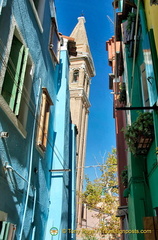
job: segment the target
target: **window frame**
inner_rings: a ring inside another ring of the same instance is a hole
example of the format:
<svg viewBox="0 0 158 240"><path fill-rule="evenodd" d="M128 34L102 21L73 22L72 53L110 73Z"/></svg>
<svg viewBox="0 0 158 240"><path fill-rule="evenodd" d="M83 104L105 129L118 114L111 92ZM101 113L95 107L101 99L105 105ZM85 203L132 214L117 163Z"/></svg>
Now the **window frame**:
<svg viewBox="0 0 158 240"><path fill-rule="evenodd" d="M4 51L4 55L3 59L4 63L2 65L0 69L0 73L1 77L0 82L0 106L5 114L24 138L26 138L27 134L26 127L27 118L28 114L28 111L26 112L22 122L16 115L15 115L2 95L2 89L4 82L5 75L6 73L12 45L14 34L24 46L26 49L27 47L20 31L17 24L15 19L13 15L13 17L11 22L10 31L8 37L8 41ZM32 59L30 55L30 53L28 53L28 57L29 65L27 66L32 67L29 69L30 74L29 85L30 83L29 95L31 91L32 82L34 71L34 64ZM22 94L23 96L23 91Z"/></svg>
<svg viewBox="0 0 158 240"><path fill-rule="evenodd" d="M48 92L47 88L43 87L42 88L41 101L40 106L40 110L38 120L37 136L37 140L36 143L38 148L43 152L45 152L47 144L48 134L49 123L50 113L50 108L53 103Z"/></svg>
<svg viewBox="0 0 158 240"><path fill-rule="evenodd" d="M57 27L55 18L53 16L51 19L50 37L49 44L49 49L52 57L55 62L59 63L60 51L60 36L59 36ZM54 50L54 46L55 46L56 50ZM56 43L55 45L53 44L54 42ZM55 35L55 38L54 37ZM54 40L55 39L55 41Z"/></svg>
<svg viewBox="0 0 158 240"><path fill-rule="evenodd" d="M27 64L28 58L28 48L26 48L24 44L19 40L15 33L14 33L11 46L11 50L9 55L9 59L7 65L6 70L3 81L2 90L1 94L4 98L15 115L17 116L19 115L20 107L25 78ZM11 84L11 94L9 99L8 97L8 103L7 100L5 97L5 92L8 87L9 81ZM16 54L16 57L13 57L12 54ZM14 63L15 64L17 65L14 65L15 69L12 67ZM14 79L13 83L12 81L12 76ZM17 51L17 44L19 48ZM11 69L8 71L10 72L9 74L7 69ZM14 44L16 44L16 49L14 45ZM9 77L6 76L8 75ZM8 80L10 79L11 81ZM11 70L12 68L12 72Z"/></svg>
<svg viewBox="0 0 158 240"><path fill-rule="evenodd" d="M157 101L157 92L158 92L156 83L155 78L155 73L153 63L153 58L151 49L151 45L149 37L148 32L145 33L143 37L143 54L145 66L146 72L147 83L149 96L150 105L153 106Z"/></svg>
<svg viewBox="0 0 158 240"><path fill-rule="evenodd" d="M79 80L79 69L75 69L73 72L73 76L72 83L77 83Z"/></svg>
<svg viewBox="0 0 158 240"><path fill-rule="evenodd" d="M29 0L35 16L37 22L40 30L42 34L43 32L43 28L42 24L44 15L44 10L45 0L40 0L40 7L38 7L38 10L35 5L34 0ZM42 3L43 5L42 4L43 8L41 6ZM40 10L42 9L42 11Z"/></svg>
<svg viewBox="0 0 158 240"><path fill-rule="evenodd" d="M150 102L149 97L148 87L146 73L145 63L143 63L140 65L141 77L141 83L142 81L141 88L142 94L143 106L150 106Z"/></svg>

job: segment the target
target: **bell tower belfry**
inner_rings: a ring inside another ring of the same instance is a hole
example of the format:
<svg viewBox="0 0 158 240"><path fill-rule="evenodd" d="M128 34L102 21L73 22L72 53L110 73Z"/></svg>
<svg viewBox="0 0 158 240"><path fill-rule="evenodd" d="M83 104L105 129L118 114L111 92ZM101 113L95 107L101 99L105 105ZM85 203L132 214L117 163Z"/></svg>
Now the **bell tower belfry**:
<svg viewBox="0 0 158 240"><path fill-rule="evenodd" d="M90 86L91 78L95 76L95 70L90 50L86 31L85 26L85 19L83 16L78 18L78 22L71 34L70 37L74 38L76 43L77 52L77 56L70 56L70 75L69 79L70 101L70 107L72 123L76 125L78 133L77 136L77 161L76 163L77 171L76 188L78 192L82 192L84 172L85 157L86 147L87 129L88 125L88 117L90 104L89 99ZM82 211L82 201L77 196L77 224L79 228L82 223L81 213Z"/></svg>

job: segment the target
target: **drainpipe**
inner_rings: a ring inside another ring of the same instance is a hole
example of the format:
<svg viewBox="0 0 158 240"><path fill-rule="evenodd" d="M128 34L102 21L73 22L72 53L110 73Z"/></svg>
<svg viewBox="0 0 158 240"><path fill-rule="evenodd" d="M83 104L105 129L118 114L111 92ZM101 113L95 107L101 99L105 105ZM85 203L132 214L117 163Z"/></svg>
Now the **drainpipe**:
<svg viewBox="0 0 158 240"><path fill-rule="evenodd" d="M32 225L34 222L35 214L36 200L37 195L36 188L34 188L34 198L33 207L32 220ZM36 226L34 226L32 232L32 240L34 240L35 234Z"/></svg>
<svg viewBox="0 0 158 240"><path fill-rule="evenodd" d="M23 215L21 228L19 238L19 240L22 240L22 237L24 226L26 215L27 208L29 195L30 188L31 182L31 177L32 167L33 157L34 141L35 137L36 121L38 109L39 98L41 86L41 78L38 80L40 80L38 92L37 97L37 101L36 105L34 121L33 125L32 136L31 147L30 151L30 155L29 172L27 188L26 198L25 203ZM34 218L35 204L35 202L36 200L34 196L34 201L33 214L32 218ZM34 192L36 193L36 191ZM36 196L36 194L34 195Z"/></svg>
<svg viewBox="0 0 158 240"><path fill-rule="evenodd" d="M132 81L132 83L130 100L130 104L132 104L132 100L131 102L133 93L134 79L135 65L136 53L137 39L138 24L139 15L140 1L141 0L138 0L137 3L137 8L136 19L135 34L134 48L133 59L132 75L131 77Z"/></svg>

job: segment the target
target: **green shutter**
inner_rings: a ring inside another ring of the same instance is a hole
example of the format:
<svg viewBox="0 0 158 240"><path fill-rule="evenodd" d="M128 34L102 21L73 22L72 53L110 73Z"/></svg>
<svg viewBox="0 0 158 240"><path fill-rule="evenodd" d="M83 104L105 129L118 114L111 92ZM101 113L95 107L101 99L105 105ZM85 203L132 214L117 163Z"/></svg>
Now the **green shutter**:
<svg viewBox="0 0 158 240"><path fill-rule="evenodd" d="M14 79L12 79L14 83L13 82L13 87L11 92L11 96L9 104L10 108L14 111L15 104L18 88L20 74L22 61L24 49L24 47L20 41L16 38L14 36L12 48L12 52L10 56L12 61L14 65L14 69L15 73Z"/></svg>
<svg viewBox="0 0 158 240"><path fill-rule="evenodd" d="M3 220L1 229L0 234L0 240L3 240L4 238L5 230L7 226L7 222L4 221Z"/></svg>
<svg viewBox="0 0 158 240"><path fill-rule="evenodd" d="M153 106L157 100L157 90L155 76L154 72L153 63L152 55L150 45L148 31L144 37L143 42L143 52L145 65L147 81L149 96L150 101L150 105Z"/></svg>
<svg viewBox="0 0 158 240"><path fill-rule="evenodd" d="M28 48L25 48L23 44L14 36L13 39L12 43L11 50L5 76L2 90L2 94L4 98L14 113L17 115L19 114L20 105L22 94L23 87L26 69L28 56Z"/></svg>
<svg viewBox="0 0 158 240"><path fill-rule="evenodd" d="M6 240L10 239L9 238L9 237L10 224L11 223L7 222L5 230L5 234L3 239Z"/></svg>
<svg viewBox="0 0 158 240"><path fill-rule="evenodd" d="M155 77L157 89L158 89L158 67L157 69L158 64L158 60L156 47L155 42L156 38L155 40L154 35L153 29L150 29L149 34L150 45L152 54L153 61L153 65L154 69Z"/></svg>
<svg viewBox="0 0 158 240"><path fill-rule="evenodd" d="M28 48L25 48L24 51L22 64L21 69L21 75L19 77L18 92L15 105L15 112L14 110L15 115L18 115L19 113L20 105L22 94L22 93L24 82L25 75L27 63L28 55Z"/></svg>
<svg viewBox="0 0 158 240"><path fill-rule="evenodd" d="M8 62L7 64L6 71L3 84L2 90L2 94L4 98L8 104L11 108L13 110L15 96L14 93L16 88L15 86L17 85L15 77L16 73L16 71L18 63L19 52L21 48L22 45L16 37L14 37L12 43L11 49ZM13 90L14 88L14 92Z"/></svg>

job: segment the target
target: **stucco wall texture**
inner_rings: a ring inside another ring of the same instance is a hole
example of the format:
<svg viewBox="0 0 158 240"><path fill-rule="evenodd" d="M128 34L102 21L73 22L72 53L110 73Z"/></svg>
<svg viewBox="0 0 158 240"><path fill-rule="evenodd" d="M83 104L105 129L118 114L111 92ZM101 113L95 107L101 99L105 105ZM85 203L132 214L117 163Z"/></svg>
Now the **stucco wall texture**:
<svg viewBox="0 0 158 240"><path fill-rule="evenodd" d="M71 177L69 172L54 175L48 170L57 168L61 169L70 167L70 159L74 162L75 154L75 126L71 126L70 115L68 80L69 63L67 51L61 53L59 65L52 60L48 45L50 35L51 17L55 17L51 10L49 1L45 1L42 23L43 32L39 25L31 4L32 0L28 1L22 0L16 0L8 1L4 1L0 17L0 75L4 76L5 66L9 53L14 31L18 32L19 36L23 43L29 50L29 57L32 67L31 78L31 87L30 92L26 90L27 94L31 96L27 98L28 112L26 126L21 128L19 123L5 104L0 108L0 132L9 132L9 138L0 138L0 211L7 213L6 220L16 225L16 231L15 240L38 239L38 240L49 239L53 239L49 231L54 225L59 228L67 228L69 223L75 215L71 213L71 218L69 215L68 203L73 197L71 191L75 180L72 175L76 173L72 170ZM38 126L37 122L40 112L40 108L42 92L42 87L46 88L53 103L50 107L50 112L46 152L41 152L36 144ZM59 235L57 239L68 239L66 233L63 237ZM0 94L2 89L2 76L0 82ZM10 166L9 170L5 168L6 164ZM67 187L70 183L70 189Z"/></svg>

